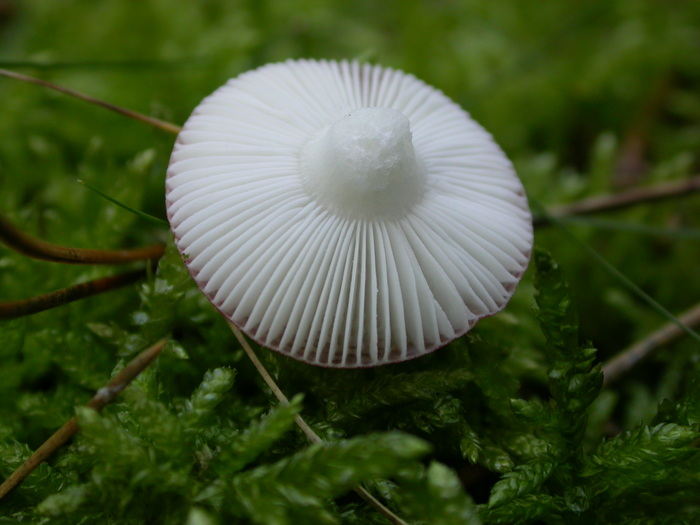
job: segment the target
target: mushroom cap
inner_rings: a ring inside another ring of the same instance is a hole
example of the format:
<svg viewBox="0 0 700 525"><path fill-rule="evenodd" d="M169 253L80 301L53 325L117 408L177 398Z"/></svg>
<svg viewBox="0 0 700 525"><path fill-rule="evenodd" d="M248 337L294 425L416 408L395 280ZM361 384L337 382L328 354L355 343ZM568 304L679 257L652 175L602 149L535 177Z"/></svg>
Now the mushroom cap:
<svg viewBox="0 0 700 525"><path fill-rule="evenodd" d="M469 331L478 320L504 309L529 262L533 239L532 220L524 190L508 159L485 130L440 91L401 71L355 62L299 60L267 65L234 78L201 102L184 125L173 150L166 180L166 209L177 246L194 279L213 305L227 318L260 344L299 360L326 367L365 367L397 362L427 354Z"/></svg>

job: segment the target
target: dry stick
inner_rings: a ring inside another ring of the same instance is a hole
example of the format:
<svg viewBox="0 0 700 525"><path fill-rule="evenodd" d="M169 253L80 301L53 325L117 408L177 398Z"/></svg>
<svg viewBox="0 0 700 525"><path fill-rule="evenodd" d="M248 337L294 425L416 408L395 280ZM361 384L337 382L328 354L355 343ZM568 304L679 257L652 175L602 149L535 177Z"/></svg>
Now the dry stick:
<svg viewBox="0 0 700 525"><path fill-rule="evenodd" d="M691 193L700 191L700 176L696 176L683 180L659 184L645 188L638 188L608 196L602 196L586 199L567 205L550 208L547 215L558 218L576 215L583 215L620 209L632 206L636 204L650 202L670 198L684 196ZM535 217L534 223L535 227L545 226L551 224L550 219L546 216Z"/></svg>
<svg viewBox="0 0 700 525"><path fill-rule="evenodd" d="M2 76L45 87L109 110L128 117L148 124L152 126L167 132L177 134L180 132L181 128L174 124L124 108L111 104L62 86L30 76L3 69L0 69L0 76Z"/></svg>
<svg viewBox="0 0 700 525"><path fill-rule="evenodd" d="M630 346L611 359L603 365L604 381L604 386L608 386L617 380L630 369L657 349L678 339L686 333L677 324L669 322L642 340ZM691 328L696 325L700 325L700 303L678 317L681 323Z"/></svg>
<svg viewBox="0 0 700 525"><path fill-rule="evenodd" d="M157 244L135 249L123 250L109 250L87 249L59 246L32 237L20 230L4 217L0 216L0 240L14 250L27 256L37 259L54 262L80 264L119 264L142 260L156 260L163 256L165 245Z"/></svg>
<svg viewBox="0 0 700 525"><path fill-rule="evenodd" d="M106 405L115 399L118 394L132 381L153 361L166 345L166 340L161 340L142 352L126 365L126 367L104 386L98 390L93 398L87 403L86 407L99 411ZM75 417L73 417L36 450L31 456L0 485L0 501L15 488L36 468L69 440L79 430Z"/></svg>
<svg viewBox="0 0 700 525"><path fill-rule="evenodd" d="M34 314L88 297L119 288L137 281L146 276L148 271L142 269L90 281L54 291L35 297L12 301L0 301L0 319L12 319Z"/></svg>
<svg viewBox="0 0 700 525"><path fill-rule="evenodd" d="M228 321L227 322L234 335L241 345L256 369L281 404L285 406L289 406L289 401L270 375L265 368L239 329L232 322ZM395 514L361 486L359 485L354 488L355 492L393 523L397 525L408 525L404 520ZM295 417L296 423L311 442L316 444L323 443L323 440L315 433L301 416L298 413Z"/></svg>

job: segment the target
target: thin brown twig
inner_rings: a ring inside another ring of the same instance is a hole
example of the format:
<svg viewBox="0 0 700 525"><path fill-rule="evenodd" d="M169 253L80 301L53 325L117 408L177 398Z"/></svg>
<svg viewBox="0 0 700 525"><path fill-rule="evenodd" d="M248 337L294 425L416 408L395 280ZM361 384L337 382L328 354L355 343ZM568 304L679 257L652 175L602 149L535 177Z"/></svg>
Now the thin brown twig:
<svg viewBox="0 0 700 525"><path fill-rule="evenodd" d="M88 95L83 94L74 90L37 78L4 69L0 69L0 76L3 76L51 89L92 104L150 125L167 132L177 134L181 131L180 127L174 124L152 117L109 103L100 100Z"/></svg>
<svg viewBox="0 0 700 525"><path fill-rule="evenodd" d="M285 406L289 406L289 401L260 361L242 333L234 324L227 320L227 322L234 335L241 345L256 369L280 403ZM396 525L409 525L402 519L385 506L363 487L359 485L354 488L355 492L389 520ZM295 417L296 423L311 442L316 444L323 443L321 437L317 435L298 413Z"/></svg>
<svg viewBox="0 0 700 525"><path fill-rule="evenodd" d="M120 264L142 260L156 260L163 256L164 250L164 244L156 244L139 248L126 250L108 250L88 249L59 246L30 236L19 229L4 217L0 216L0 240L15 251L36 259L54 262L78 264Z"/></svg>
<svg viewBox="0 0 700 525"><path fill-rule="evenodd" d="M166 344L166 340L161 340L139 354L131 362L103 387L99 389L91 400L87 403L86 407L99 411L105 406L114 400L120 392L140 374L159 354ZM13 490L35 469L75 435L78 430L78 425L74 416L44 443L17 469L0 485L0 501Z"/></svg>
<svg viewBox="0 0 700 525"><path fill-rule="evenodd" d="M603 365L604 381L604 387L608 386L621 378L625 373L660 347L671 343L686 334L677 324L669 322L642 340L630 346L611 359ZM700 303L682 314L678 318L681 323L691 328L700 324Z"/></svg>
<svg viewBox="0 0 700 525"><path fill-rule="evenodd" d="M230 322L227 321L234 335L241 345L256 369L281 404L285 406L289 406L290 402L270 375L238 328ZM324 441L310 427L301 416L297 414L295 418L296 423L307 437L312 443L321 443Z"/></svg>
<svg viewBox="0 0 700 525"><path fill-rule="evenodd" d="M658 184L650 187L633 189L623 192L607 196L599 196L586 199L566 205L554 207L549 209L547 216L542 216L534 218L534 226L539 227L551 224L550 217L559 218L576 215L582 215L617 210L632 206L637 204L684 196L700 191L700 176L695 176L684 180Z"/></svg>
<svg viewBox="0 0 700 525"><path fill-rule="evenodd" d="M13 301L0 301L0 319L12 319L37 313L88 297L119 288L137 281L147 275L146 269L141 269L94 280L54 291L35 297Z"/></svg>

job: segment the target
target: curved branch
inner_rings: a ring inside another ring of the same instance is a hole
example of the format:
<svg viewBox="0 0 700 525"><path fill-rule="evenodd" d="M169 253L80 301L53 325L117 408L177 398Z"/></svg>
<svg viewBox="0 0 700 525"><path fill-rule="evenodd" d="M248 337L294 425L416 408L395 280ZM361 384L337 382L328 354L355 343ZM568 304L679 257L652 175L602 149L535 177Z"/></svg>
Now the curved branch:
<svg viewBox="0 0 700 525"><path fill-rule="evenodd" d="M81 264L119 264L142 260L156 260L162 257L165 248L163 244L158 244L130 250L108 250L86 249L60 246L36 239L21 231L6 219L0 216L0 240L15 251L36 259L54 262Z"/></svg>
<svg viewBox="0 0 700 525"><path fill-rule="evenodd" d="M137 281L146 276L148 271L142 269L86 282L31 298L13 301L0 301L0 319L12 319L37 313L88 297L119 288Z"/></svg>
<svg viewBox="0 0 700 525"><path fill-rule="evenodd" d="M603 368L604 378L604 386L608 386L619 379L630 369L664 345L670 344L684 335L684 331L676 323L668 322L648 336L624 350L604 364ZM680 322L691 328L700 324L700 303L677 317Z"/></svg>
<svg viewBox="0 0 700 525"><path fill-rule="evenodd" d="M48 88L111 111L150 125L154 127L170 133L178 134L182 128L174 124L152 117L109 103L100 100L73 90L47 81L26 75L3 69L0 69L0 76L3 76L14 79Z"/></svg>
<svg viewBox="0 0 700 525"><path fill-rule="evenodd" d="M533 222L535 227L546 226L552 224L552 218L559 218L577 215L583 215L616 210L626 208L637 204L684 196L700 191L700 176L696 176L683 180L659 184L649 187L634 189L612 195L593 197L569 204L550 208L547 214L536 217Z"/></svg>

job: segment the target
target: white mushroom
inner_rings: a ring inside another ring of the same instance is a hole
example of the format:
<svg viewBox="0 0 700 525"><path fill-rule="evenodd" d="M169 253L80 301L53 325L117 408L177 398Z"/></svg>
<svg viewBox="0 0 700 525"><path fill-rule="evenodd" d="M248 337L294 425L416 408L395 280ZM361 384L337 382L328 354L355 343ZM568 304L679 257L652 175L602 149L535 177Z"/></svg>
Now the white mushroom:
<svg viewBox="0 0 700 525"><path fill-rule="evenodd" d="M532 243L532 220L523 188L509 161L487 132L438 90L403 72L356 62L298 60L268 65L234 78L203 101L186 122L173 151L167 177L167 211L177 246L196 282L217 309L258 343L310 364L333 367L373 366L405 360L427 354L470 330L478 320L504 309L528 264Z"/></svg>

